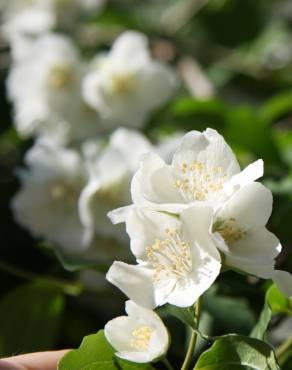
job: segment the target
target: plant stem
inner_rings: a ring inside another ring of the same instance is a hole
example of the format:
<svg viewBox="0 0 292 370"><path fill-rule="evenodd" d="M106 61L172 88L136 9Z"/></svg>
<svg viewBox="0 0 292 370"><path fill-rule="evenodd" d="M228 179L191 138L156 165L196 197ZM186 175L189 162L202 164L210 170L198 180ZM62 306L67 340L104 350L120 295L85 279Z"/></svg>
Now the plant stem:
<svg viewBox="0 0 292 370"><path fill-rule="evenodd" d="M280 365L281 365L282 360L284 359L285 362L285 356L287 352L290 349L292 349L292 337L290 337L276 349L276 356L278 360Z"/></svg>
<svg viewBox="0 0 292 370"><path fill-rule="evenodd" d="M191 338L190 339L187 352L184 361L182 365L181 370L187 370L192 360L193 354L195 349L197 338L197 334L196 330L192 330ZM200 316L201 310L201 302L199 297L195 305L195 314L194 319L196 327L196 329L198 329Z"/></svg>
<svg viewBox="0 0 292 370"><path fill-rule="evenodd" d="M174 369L166 357L164 357L161 361L165 366L168 370L174 370Z"/></svg>
<svg viewBox="0 0 292 370"><path fill-rule="evenodd" d="M61 289L67 294L75 296L80 294L83 290L82 285L77 282L71 282L53 277L49 276L39 275L29 272L14 266L6 262L0 262L0 270L7 273L15 276L22 279L29 280L37 280L46 282L56 286Z"/></svg>

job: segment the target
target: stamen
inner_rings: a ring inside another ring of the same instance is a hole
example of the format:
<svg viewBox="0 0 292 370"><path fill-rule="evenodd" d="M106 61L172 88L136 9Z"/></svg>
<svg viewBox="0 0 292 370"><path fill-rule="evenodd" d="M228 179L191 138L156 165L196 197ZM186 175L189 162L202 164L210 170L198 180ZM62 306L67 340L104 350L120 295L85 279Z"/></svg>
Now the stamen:
<svg viewBox="0 0 292 370"><path fill-rule="evenodd" d="M59 182L61 183L57 183L53 184L49 190L50 198L51 196L52 201L58 203L58 204L62 204L66 206L71 207L75 206L76 200L78 196L78 190L69 185Z"/></svg>
<svg viewBox="0 0 292 370"><path fill-rule="evenodd" d="M175 181L175 185L180 191L182 195L187 202L196 200L203 201L207 199L211 195L218 192L223 189L224 184L227 179L227 175L223 171L221 167L215 167L207 168L203 162L197 161L188 164L185 160L181 165L181 175L179 179Z"/></svg>
<svg viewBox="0 0 292 370"><path fill-rule="evenodd" d="M223 239L225 240L227 244L231 244L239 240L247 234L247 232L243 229L239 227L237 223L235 218L232 217L225 221L222 221L217 224L218 225L215 230L215 231L219 232Z"/></svg>
<svg viewBox="0 0 292 370"><path fill-rule="evenodd" d="M55 89L61 89L67 87L71 82L73 78L72 67L68 64L63 63L65 64L57 64L55 65L50 69L48 82L50 87L54 88Z"/></svg>
<svg viewBox="0 0 292 370"><path fill-rule="evenodd" d="M127 73L123 74L113 73L111 76L112 87L112 91L119 95L123 95L131 93L133 91L136 81L136 77L131 73Z"/></svg>
<svg viewBox="0 0 292 370"><path fill-rule="evenodd" d="M189 273L192 269L192 263L190 249L190 242L183 241L180 237L179 231L174 229L165 229L166 238L161 240L157 238L154 243L150 246L146 248L148 260L154 269L155 271L154 275L154 279L158 280L164 277L168 277L172 276L177 278L185 275Z"/></svg>
<svg viewBox="0 0 292 370"><path fill-rule="evenodd" d="M148 349L150 340L154 331L153 329L147 326L141 326L133 331L132 334L133 338L130 343L130 346L136 350L141 351L147 351Z"/></svg>

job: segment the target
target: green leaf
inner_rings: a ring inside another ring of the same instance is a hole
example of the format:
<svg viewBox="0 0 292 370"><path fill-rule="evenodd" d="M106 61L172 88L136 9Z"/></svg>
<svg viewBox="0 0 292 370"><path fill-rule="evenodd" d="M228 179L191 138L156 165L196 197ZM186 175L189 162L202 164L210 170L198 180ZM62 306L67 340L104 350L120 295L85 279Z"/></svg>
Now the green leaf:
<svg viewBox="0 0 292 370"><path fill-rule="evenodd" d="M219 100L212 99L210 100L199 100L187 97L180 97L168 104L165 108L153 115L152 119L146 127L146 132L155 129L164 130L168 132L171 130L203 130L209 127L214 128L221 131L225 121L226 113L229 107Z"/></svg>
<svg viewBox="0 0 292 370"><path fill-rule="evenodd" d="M164 315L165 314L173 316L179 320L186 325L191 327L195 329L197 328L196 324L194 320L194 306L189 307L185 308L178 307L173 305L167 304L161 309L159 310L162 311Z"/></svg>
<svg viewBox="0 0 292 370"><path fill-rule="evenodd" d="M97 334L93 334L85 337L82 342L79 349L71 351L64 356L60 362L58 369L61 370L79 370L84 368L97 362L104 363L104 365L109 362L113 364L114 352L113 348L109 345L104 336L103 331L99 331Z"/></svg>
<svg viewBox="0 0 292 370"><path fill-rule="evenodd" d="M200 356L194 369L195 370L280 370L280 369L277 363L273 349L266 343L257 339L232 334L223 336L216 340L210 349L206 351Z"/></svg>
<svg viewBox="0 0 292 370"><path fill-rule="evenodd" d="M265 103L261 108L259 113L260 113L261 118L267 122L268 123L272 123L292 113L292 95L291 90L287 92L283 93L272 98Z"/></svg>
<svg viewBox="0 0 292 370"><path fill-rule="evenodd" d="M264 308L263 309L259 319L256 325L253 329L250 335L251 337L259 339L264 339L270 321L273 315L280 313L286 314L292 316L292 300L283 295L274 283L266 292Z"/></svg>
<svg viewBox="0 0 292 370"><path fill-rule="evenodd" d="M154 370L150 364L139 364L133 363L119 359L114 356L115 351L107 341L102 329L98 333L90 335L84 338L79 348L79 349L71 351L64 356L59 363L58 370L129 370Z"/></svg>
<svg viewBox="0 0 292 370"><path fill-rule="evenodd" d="M186 130L194 129L201 130L205 129L208 127L213 127L217 129L221 128L225 121L226 113L228 110L228 108L222 101L213 99L209 100L199 100L192 98L180 98L173 102L173 103L170 107L170 112L169 112L174 120L179 123L180 128L184 128Z"/></svg>
<svg viewBox="0 0 292 370"><path fill-rule="evenodd" d="M267 301L265 301L264 307L262 311L259 319L257 323L250 334L251 337L264 340L265 338L266 332L268 328L269 323L272 317L272 312L270 307Z"/></svg>
<svg viewBox="0 0 292 370"><path fill-rule="evenodd" d="M231 110L228 115L226 132L224 136L227 141L228 142L250 151L254 154L256 158L261 158L271 163L279 160L277 149L272 137L271 132L264 121L259 116L256 110L249 106L240 106L242 107L237 107Z"/></svg>
<svg viewBox="0 0 292 370"><path fill-rule="evenodd" d="M64 307L64 298L60 290L54 286L40 282L29 284L20 287L8 293L0 302L0 355L10 355L14 353L35 351L52 349L54 347Z"/></svg>
<svg viewBox="0 0 292 370"><path fill-rule="evenodd" d="M273 284L268 290L266 296L267 301L271 309L273 314L281 313L286 314L290 316L292 316L292 299L290 299L283 294L282 293L277 287L277 286Z"/></svg>
<svg viewBox="0 0 292 370"><path fill-rule="evenodd" d="M277 129L273 129L272 133L274 138L280 154L282 158L286 163L288 165L292 168L292 134L290 130Z"/></svg>
<svg viewBox="0 0 292 370"><path fill-rule="evenodd" d="M218 324L222 328L227 331L236 332L242 334L248 334L251 329L255 323L255 318L253 313L248 304L247 300L241 298L215 295L217 290L213 289L203 296L203 309L207 312L214 318L214 322Z"/></svg>

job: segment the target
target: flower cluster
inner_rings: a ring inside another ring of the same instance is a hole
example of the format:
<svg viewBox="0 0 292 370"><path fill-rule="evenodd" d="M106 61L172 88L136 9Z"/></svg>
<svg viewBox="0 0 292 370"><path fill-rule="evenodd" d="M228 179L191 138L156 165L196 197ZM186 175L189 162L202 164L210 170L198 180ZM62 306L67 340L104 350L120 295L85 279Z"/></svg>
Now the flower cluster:
<svg viewBox="0 0 292 370"><path fill-rule="evenodd" d="M64 0L12 0L0 3L3 24L1 30L11 47L12 61L7 81L7 95L12 104L14 125L18 134L23 138L35 138L33 147L27 151L24 162L27 168L18 171L21 188L13 200L12 207L17 222L31 231L34 236L47 239L68 254L81 253L95 248L96 234L103 239L114 239L121 243L126 240L120 230L112 226L106 215L109 210L126 205L130 200L129 186L130 180L139 163L140 155L147 152L156 152L166 159L176 144L176 135L153 146L143 134L120 126L141 127L151 112L164 104L176 90L178 83L176 75L170 67L152 58L146 37L138 32L127 31L117 37L109 51L101 51L90 60L83 55L77 43L66 34L73 27L77 26L82 17L94 10L95 14L102 10L105 0L68 1ZM159 99L156 94L159 85Z"/></svg>
<svg viewBox="0 0 292 370"><path fill-rule="evenodd" d="M263 161L259 160L241 170L234 153L217 131L210 129L156 138L155 144L139 131L155 111L169 101L179 87L178 75L170 66L152 56L147 37L139 32L126 31L116 37L108 50L101 50L97 42L92 53L84 52L81 38L74 41L72 29L80 30L78 22L94 10L96 14L102 10L107 0L0 0L2 21L1 32L10 47L12 61L7 80L7 94L12 106L15 129L21 138L31 138L34 145L25 153L24 168L16 171L21 185L11 204L15 220L35 237L44 239L55 248L59 257L65 264L69 261L92 264L124 257L126 248L121 247L128 243L137 264L115 261L106 275L108 281L117 286L129 299L126 303L126 316L115 318L105 325L105 335L122 359L141 363L162 360L169 347L169 336L166 328L154 309L167 303L183 308L193 306L216 280L222 270L230 269L265 279L272 279L286 296L292 296L292 277L289 273L275 269L275 259L282 250L278 238L266 228L272 209L273 198L270 190L257 181L263 174ZM121 223L126 223L126 234Z"/></svg>
<svg viewBox="0 0 292 370"><path fill-rule="evenodd" d="M114 262L107 274L107 279L123 291L136 304L149 309L168 303L181 307L192 306L198 299L212 284L220 273L222 267L231 269L266 279L272 279L286 295L292 296L292 276L287 272L274 269L275 259L281 250L281 245L276 236L266 229L266 225L272 211L272 193L256 180L263 175L263 160L256 161L241 171L238 163L232 151L221 136L215 130L209 129L203 132L192 131L185 135L175 153L171 164L167 164L161 157L153 153L145 154L131 184L132 205L112 211L109 215L114 223L125 222L127 232L131 241L131 250L137 261L137 265L130 265L123 262ZM156 356L151 350L150 341L152 330L144 330L139 350L144 360L146 348L154 360ZM120 343L113 335L113 323L106 326L107 336L110 341L119 351L120 357L125 338L120 338ZM125 349L126 353L125 358L137 361L136 353L129 355L129 349ZM115 325L126 322L116 318ZM137 332L135 324L132 336ZM123 337L128 335L125 329Z"/></svg>
<svg viewBox="0 0 292 370"><path fill-rule="evenodd" d="M140 155L149 151L158 153L167 159L170 152L173 152L178 140L176 136L163 140L154 147L143 135L133 130L121 128L113 132L105 146L102 140L84 141L81 152L75 149L63 147L49 140L39 139L33 147L26 153L25 160L26 168L18 171L22 186L12 201L12 207L15 217L19 224L30 230L34 236L44 238L56 244L66 254L81 254L95 247L98 255L98 250L96 238L97 235L105 240L114 238L117 242L126 243L122 230L113 226L106 216L107 212L113 208L125 205L130 201L129 185L134 171L138 168Z"/></svg>

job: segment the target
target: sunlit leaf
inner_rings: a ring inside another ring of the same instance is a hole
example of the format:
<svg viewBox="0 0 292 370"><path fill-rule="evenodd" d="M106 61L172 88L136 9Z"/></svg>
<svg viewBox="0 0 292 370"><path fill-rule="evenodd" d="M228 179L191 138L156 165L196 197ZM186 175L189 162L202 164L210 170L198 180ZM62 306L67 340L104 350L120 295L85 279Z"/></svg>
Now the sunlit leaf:
<svg viewBox="0 0 292 370"><path fill-rule="evenodd" d="M114 355L115 351L107 341L102 330L101 329L98 333L90 335L84 338L79 348L71 351L64 356L59 363L58 370L128 370L153 370L153 367L149 364L139 364L133 363L119 359Z"/></svg>
<svg viewBox="0 0 292 370"><path fill-rule="evenodd" d="M211 348L203 353L199 358L194 370L280 370L275 357L274 351L269 345L262 341L252 338L230 334L219 338L216 340Z"/></svg>
<svg viewBox="0 0 292 370"><path fill-rule="evenodd" d="M256 325L253 329L250 335L251 337L259 339L264 339L272 316L278 313L288 314L286 315L292 316L292 300L283 295L277 287L276 285L272 285L268 290L265 297L265 303L259 319Z"/></svg>

